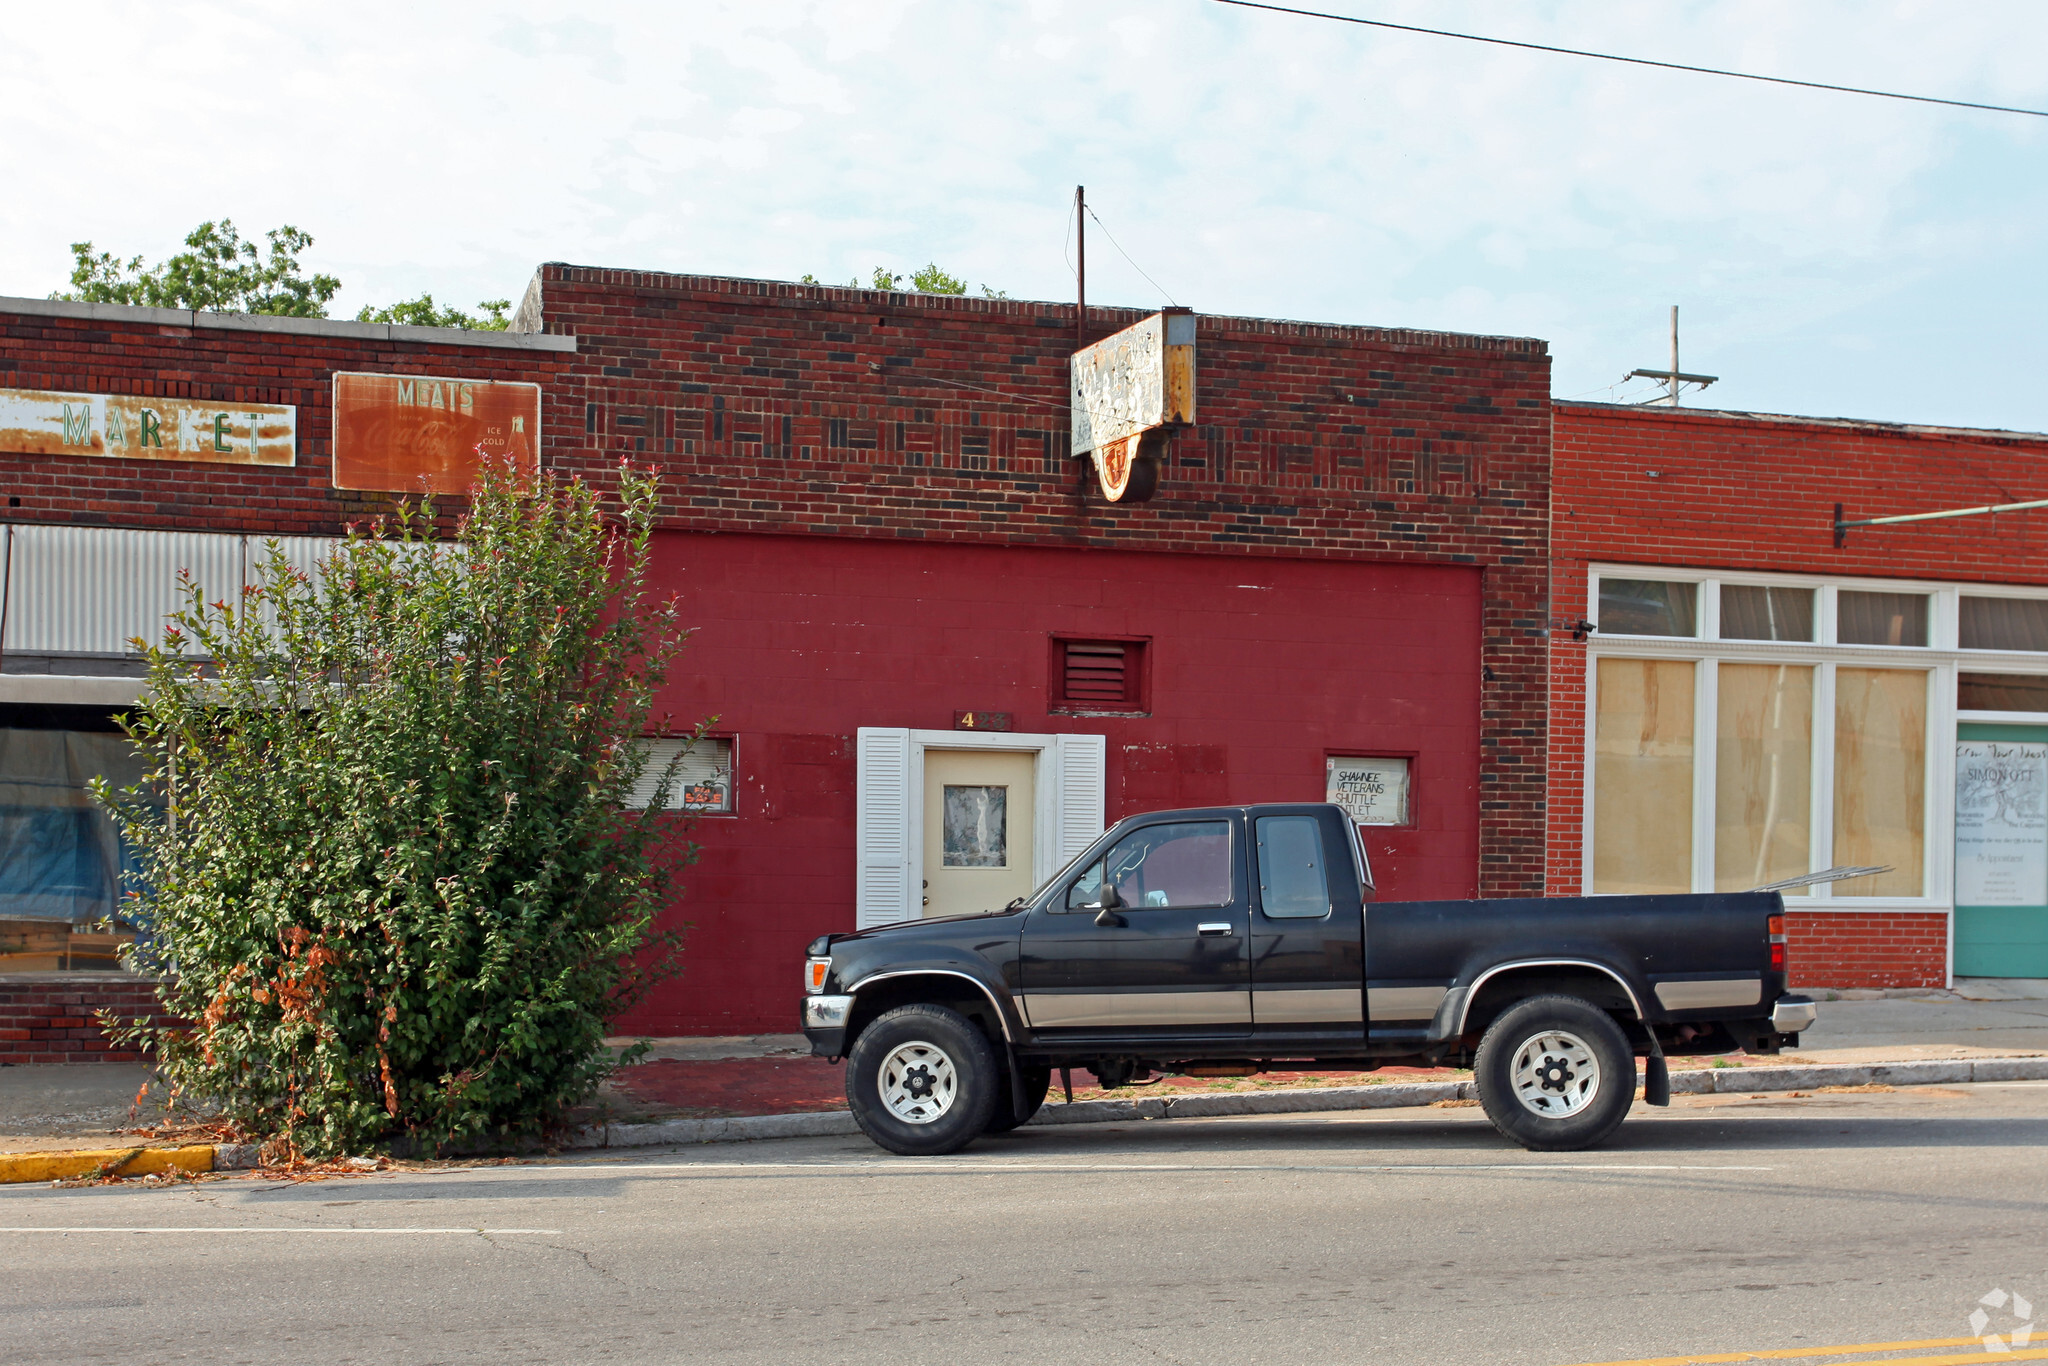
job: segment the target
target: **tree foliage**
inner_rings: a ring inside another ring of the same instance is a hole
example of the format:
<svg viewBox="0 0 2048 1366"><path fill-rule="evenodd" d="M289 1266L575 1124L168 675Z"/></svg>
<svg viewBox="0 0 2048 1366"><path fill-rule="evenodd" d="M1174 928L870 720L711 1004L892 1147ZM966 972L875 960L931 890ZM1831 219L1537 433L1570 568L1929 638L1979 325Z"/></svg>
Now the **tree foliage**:
<svg viewBox="0 0 2048 1366"><path fill-rule="evenodd" d="M480 314L473 315L453 306L436 306L431 293L422 293L417 299L404 301L381 308L364 307L356 314L356 321L365 322L480 330L506 330L509 325L510 299L481 301L477 306Z"/></svg>
<svg viewBox="0 0 2048 1366"><path fill-rule="evenodd" d="M298 257L315 239L290 224L266 233L271 248L266 259L255 242L243 242L231 220L205 221L184 238L187 250L148 267L141 255L123 262L108 252L94 252L91 241L73 243L72 291L52 296L59 299L182 309L325 318L327 304L342 287L339 279L325 274L303 275Z"/></svg>
<svg viewBox="0 0 2048 1366"><path fill-rule="evenodd" d="M965 295L969 287L964 279L954 276L932 262L913 271L909 277L913 291L941 295ZM883 292L901 290L905 276L877 265L872 271L869 284L864 286L857 275L847 282L846 288L859 289L864 287ZM1007 299L1008 294L983 285L981 289L982 296L993 299ZM812 285L823 284L814 275L807 273L801 277L801 283Z"/></svg>
<svg viewBox="0 0 2048 1366"><path fill-rule="evenodd" d="M608 517L589 486L544 473L529 481L497 468L482 477L453 543L432 538L430 508L354 532L309 575L272 543L240 604L190 580L161 646L144 646L150 674L141 705L123 723L147 759L148 777L127 791L95 790L139 850L145 878L132 919L147 929L135 965L158 974L161 1003L190 1027L122 1026L119 1036L152 1048L175 1093L217 1099L228 1117L293 1156L359 1152L399 1140L418 1150L542 1131L591 1091L612 1065L602 1044L608 1019L675 964L678 936L652 931L673 870L693 854L665 807L678 773L669 763L647 809L627 803L648 762L642 742L654 697L684 639L674 602L650 590L647 566L658 498L655 476L621 470L619 509Z"/></svg>

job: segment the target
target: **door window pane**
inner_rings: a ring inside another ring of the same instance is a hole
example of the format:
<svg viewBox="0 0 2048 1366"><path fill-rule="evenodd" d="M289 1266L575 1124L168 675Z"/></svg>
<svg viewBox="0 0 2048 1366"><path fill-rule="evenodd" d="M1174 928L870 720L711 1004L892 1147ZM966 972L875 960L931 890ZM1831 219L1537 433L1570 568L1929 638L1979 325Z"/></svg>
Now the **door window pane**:
<svg viewBox="0 0 2048 1366"><path fill-rule="evenodd" d="M1813 672L1812 667L1730 663L1718 667L1715 884L1718 891L1737 891L1809 873Z"/></svg>
<svg viewBox="0 0 2048 1366"><path fill-rule="evenodd" d="M1962 710L2048 712L2048 676L2035 675L1988 674L1963 672L1958 675L1958 707Z"/></svg>
<svg viewBox="0 0 2048 1366"><path fill-rule="evenodd" d="M1810 589L1739 585L1723 585L1720 591L1720 634L1723 639L1812 642L1814 626L1814 591Z"/></svg>
<svg viewBox="0 0 2048 1366"><path fill-rule="evenodd" d="M1923 594L1882 593L1841 590L1837 596L1837 643L1900 646L1926 646L1928 633L1928 597Z"/></svg>
<svg viewBox="0 0 2048 1366"><path fill-rule="evenodd" d="M1644 580L1602 578L1599 584L1598 630L1602 633L1685 637L1696 636L1697 584Z"/></svg>
<svg viewBox="0 0 2048 1366"><path fill-rule="evenodd" d="M1965 596L1960 598L1959 641L1961 648L2048 652L2048 599L2012 599Z"/></svg>
<svg viewBox="0 0 2048 1366"><path fill-rule="evenodd" d="M1687 892L1691 891L1694 665L1684 661L1601 659L1598 664L1594 786L1594 891L1601 893Z"/></svg>
<svg viewBox="0 0 2048 1366"><path fill-rule="evenodd" d="M1099 903L1099 889L1105 877L1128 908L1222 906L1234 901L1228 822L1199 820L1144 827L1119 841L1102 862L1085 871L1070 889L1066 904L1075 909Z"/></svg>
<svg viewBox="0 0 2048 1366"><path fill-rule="evenodd" d="M1007 786L945 786L943 805L943 867L1007 867Z"/></svg>
<svg viewBox="0 0 2048 1366"><path fill-rule="evenodd" d="M1921 671L1839 668L1836 675L1834 802L1834 864L1839 865L1894 865L1894 872L1834 884L1835 896L1923 895L1927 674Z"/></svg>
<svg viewBox="0 0 2048 1366"><path fill-rule="evenodd" d="M1262 911L1273 918L1308 918L1326 916L1331 909L1319 822L1314 816L1298 815L1260 818L1256 823Z"/></svg>

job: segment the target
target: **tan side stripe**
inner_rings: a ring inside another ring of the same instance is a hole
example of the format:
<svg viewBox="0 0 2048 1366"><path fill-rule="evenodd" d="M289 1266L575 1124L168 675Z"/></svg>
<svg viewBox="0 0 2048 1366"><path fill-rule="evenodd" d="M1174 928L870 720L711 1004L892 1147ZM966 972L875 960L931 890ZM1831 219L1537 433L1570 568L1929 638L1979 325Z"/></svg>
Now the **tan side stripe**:
<svg viewBox="0 0 2048 1366"><path fill-rule="evenodd" d="M1885 1342L1804 1348L1773 1349L1717 1354L1674 1356L1586 1364L1582 1366L1713 1366L1717 1364L1771 1360L1800 1360L1926 1348L1970 1346L1977 1350L1967 1354L1891 1359L1870 1366L1957 1366L1991 1359L1978 1337ZM1998 1353L1995 1359L2005 1361L2048 1358L2048 1349L2018 1352Z"/></svg>

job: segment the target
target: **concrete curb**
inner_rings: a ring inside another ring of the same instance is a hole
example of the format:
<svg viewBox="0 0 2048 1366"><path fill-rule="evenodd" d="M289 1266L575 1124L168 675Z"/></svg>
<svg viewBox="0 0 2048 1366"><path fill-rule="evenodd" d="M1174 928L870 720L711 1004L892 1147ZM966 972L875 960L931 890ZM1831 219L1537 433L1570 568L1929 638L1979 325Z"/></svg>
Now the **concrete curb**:
<svg viewBox="0 0 2048 1366"><path fill-rule="evenodd" d="M1441 1081L1254 1092L1214 1093L1046 1104L1028 1123L1029 1127L1126 1121L1422 1107L1445 1101L1477 1099L1472 1081ZM1916 1062L1704 1069L1672 1073L1673 1094L1749 1094L1813 1090L1831 1086L1895 1085L1902 1086L2048 1079L2048 1057L2005 1057ZM860 1132L849 1111L807 1113L604 1126L579 1131L564 1147L590 1149L848 1135Z"/></svg>
<svg viewBox="0 0 2048 1366"><path fill-rule="evenodd" d="M174 1148L147 1147L12 1154L0 1154L0 1184L57 1181L108 1175L131 1176L176 1171L200 1173L219 1169L215 1145L193 1145Z"/></svg>

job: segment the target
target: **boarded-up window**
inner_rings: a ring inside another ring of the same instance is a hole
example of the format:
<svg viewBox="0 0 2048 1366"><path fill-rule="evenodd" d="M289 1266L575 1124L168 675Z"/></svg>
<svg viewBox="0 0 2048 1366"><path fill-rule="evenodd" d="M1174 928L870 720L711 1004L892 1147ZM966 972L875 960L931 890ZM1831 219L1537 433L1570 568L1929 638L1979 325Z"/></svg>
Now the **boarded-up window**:
<svg viewBox="0 0 2048 1366"><path fill-rule="evenodd" d="M668 795L666 808L701 813L728 813L732 811L732 740L708 737L692 743L689 739L671 738L647 741L648 761L629 804L644 808L654 801L656 783L679 751L682 756L677 778Z"/></svg>
<svg viewBox="0 0 2048 1366"><path fill-rule="evenodd" d="M1715 886L1719 891L1737 891L1809 873L1813 669L1809 666L1725 663L1719 667L1715 826Z"/></svg>
<svg viewBox="0 0 2048 1366"><path fill-rule="evenodd" d="M1681 893L1691 891L1695 665L1688 661L1601 659L1598 664L1594 789L1594 890L1598 893Z"/></svg>
<svg viewBox="0 0 2048 1366"><path fill-rule="evenodd" d="M1841 882L1833 889L1836 896L1921 896L1923 885L1928 675L1922 671L1845 668L1837 670L1836 687L1833 862L1838 865L1893 865L1893 872Z"/></svg>
<svg viewBox="0 0 2048 1366"><path fill-rule="evenodd" d="M1144 674L1145 643L1141 641L1117 641L1055 638L1053 652L1052 705L1055 710L1076 711L1137 712L1145 709Z"/></svg>

